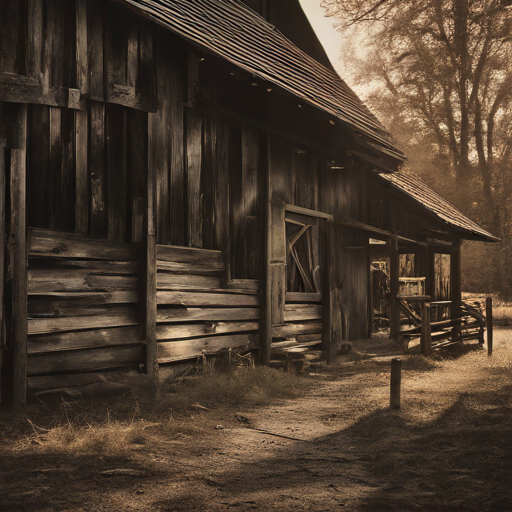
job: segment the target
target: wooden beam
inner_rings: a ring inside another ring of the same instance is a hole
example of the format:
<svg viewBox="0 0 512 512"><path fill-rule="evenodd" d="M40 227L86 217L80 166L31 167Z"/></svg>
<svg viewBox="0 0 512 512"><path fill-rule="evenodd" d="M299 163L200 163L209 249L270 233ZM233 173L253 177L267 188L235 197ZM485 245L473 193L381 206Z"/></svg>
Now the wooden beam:
<svg viewBox="0 0 512 512"><path fill-rule="evenodd" d="M271 358L272 330L272 275L271 270L272 238L272 222L271 205L270 201L271 197L272 189L270 178L270 151L269 153L270 143L268 135L267 138L267 157L262 179L262 186L261 215L262 219L261 240L263 251L263 256L261 259L260 282L260 318L259 341L259 363L263 365L269 365Z"/></svg>
<svg viewBox="0 0 512 512"><path fill-rule="evenodd" d="M335 355L334 350L336 341L333 337L334 309L335 292L334 277L334 270L336 263L334 252L334 233L332 221L322 222L324 243L323 254L323 265L322 308L323 315L322 318L322 348L323 356L327 363L331 363Z"/></svg>
<svg viewBox="0 0 512 512"><path fill-rule="evenodd" d="M15 410L24 407L26 403L27 364L27 239L26 216L26 151L27 105L18 105L16 122L19 139L24 147L10 150L10 213L9 242L8 249L11 272L11 297L12 305L10 323L10 334L12 353L13 384L12 389L12 405Z"/></svg>
<svg viewBox="0 0 512 512"><path fill-rule="evenodd" d="M285 303L286 285L286 243L285 220L285 207L284 203L271 202L270 206L271 224L271 247L270 260L271 282L272 325L277 325L283 323Z"/></svg>
<svg viewBox="0 0 512 512"><path fill-rule="evenodd" d="M461 244L459 238L453 240L453 247L450 256L450 278L451 300L452 302L450 314L452 318L456 319L461 317L462 285L461 251ZM459 338L461 327L460 322L457 322L453 328L453 339Z"/></svg>
<svg viewBox="0 0 512 512"><path fill-rule="evenodd" d="M326 213L297 206L289 204L286 204L285 207L286 211L293 213L296 213L302 215L331 220L333 220L333 216L330 214L326 214Z"/></svg>
<svg viewBox="0 0 512 512"><path fill-rule="evenodd" d="M152 151L148 151L148 165L146 169L146 212L144 231L145 239L143 245L145 257L143 257L145 284L143 308L144 312L144 322L146 346L146 372L153 380L157 380L158 376L158 362L156 328L157 318L157 255L156 232L156 169L152 161ZM148 147L153 148L152 140L155 135L153 124L149 122L148 127Z"/></svg>
<svg viewBox="0 0 512 512"><path fill-rule="evenodd" d="M399 265L398 242L397 237L395 237L390 240L390 294L389 299L390 333L390 338L397 339L400 333L400 310L398 298L399 292Z"/></svg>
<svg viewBox="0 0 512 512"><path fill-rule="evenodd" d="M82 109L81 98L81 94L79 89L59 87L52 87L45 89L42 82L38 79L4 72L0 72L0 101L16 103L20 103L39 104L78 110Z"/></svg>

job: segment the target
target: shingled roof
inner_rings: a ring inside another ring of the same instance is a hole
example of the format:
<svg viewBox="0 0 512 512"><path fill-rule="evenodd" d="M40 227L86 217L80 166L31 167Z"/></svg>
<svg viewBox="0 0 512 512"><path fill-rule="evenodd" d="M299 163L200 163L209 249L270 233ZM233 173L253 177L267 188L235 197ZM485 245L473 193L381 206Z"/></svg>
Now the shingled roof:
<svg viewBox="0 0 512 512"><path fill-rule="evenodd" d="M404 154L395 147L389 133L385 128L341 78L301 50L261 16L238 0L119 0L139 13L163 26L204 50L222 58L255 75L280 87L313 106L352 126L356 130L369 138L371 146L399 160L404 160Z"/></svg>
<svg viewBox="0 0 512 512"><path fill-rule="evenodd" d="M405 174L401 172L388 173L376 172L380 177L388 182L393 187L416 201L451 227L459 228L464 233L471 235L468 239L496 242L501 240L491 234L466 216L453 205L431 189L418 176L411 174Z"/></svg>

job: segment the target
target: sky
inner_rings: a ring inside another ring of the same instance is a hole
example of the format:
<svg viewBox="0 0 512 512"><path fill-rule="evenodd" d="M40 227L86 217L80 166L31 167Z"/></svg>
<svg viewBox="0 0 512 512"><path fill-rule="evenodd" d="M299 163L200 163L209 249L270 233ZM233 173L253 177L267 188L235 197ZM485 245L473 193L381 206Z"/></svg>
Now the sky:
<svg viewBox="0 0 512 512"><path fill-rule="evenodd" d="M340 58L342 39L341 35L337 32L333 26L336 22L335 18L329 17L325 17L325 13L324 9L320 7L321 0L300 0L301 5L315 31L317 36L322 44L334 68L343 76L343 64Z"/></svg>

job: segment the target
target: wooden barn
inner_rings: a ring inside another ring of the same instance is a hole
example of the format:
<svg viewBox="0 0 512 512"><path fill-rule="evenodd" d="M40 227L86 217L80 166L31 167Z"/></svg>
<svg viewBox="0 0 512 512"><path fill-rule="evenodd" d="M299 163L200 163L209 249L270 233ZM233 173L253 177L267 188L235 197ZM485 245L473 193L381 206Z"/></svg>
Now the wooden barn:
<svg viewBox="0 0 512 512"><path fill-rule="evenodd" d="M262 364L269 364L274 346L319 347L329 362L339 342L372 335L371 261L385 257L391 274L389 304L392 337L400 330L400 254L414 255L412 277L423 277L422 296L448 299L455 309L461 297L460 240L497 240L414 177L399 171L405 158L382 125L333 70L297 0L1 0L0 5L0 323L2 403L17 407L24 405L28 391L79 383L106 369L136 367L156 378L160 366L220 351L254 351ZM435 261L448 254L449 297L440 297Z"/></svg>

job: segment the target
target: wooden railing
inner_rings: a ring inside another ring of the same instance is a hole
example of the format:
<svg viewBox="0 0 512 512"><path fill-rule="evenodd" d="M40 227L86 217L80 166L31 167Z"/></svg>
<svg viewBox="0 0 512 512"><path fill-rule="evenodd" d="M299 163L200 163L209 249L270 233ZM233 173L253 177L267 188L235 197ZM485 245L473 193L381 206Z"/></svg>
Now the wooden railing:
<svg viewBox="0 0 512 512"><path fill-rule="evenodd" d="M420 353L427 356L434 350L471 340L478 340L479 344L484 344L484 333L486 325L492 329L492 301L487 300L487 312L485 316L480 304L463 302L455 303L451 301L429 302L429 297L399 297L401 310L414 327L401 331L401 335L405 337L415 337L420 336ZM431 322L431 316L432 308L449 306L460 313L455 317L439 321ZM421 303L421 317L411 305L414 301Z"/></svg>

